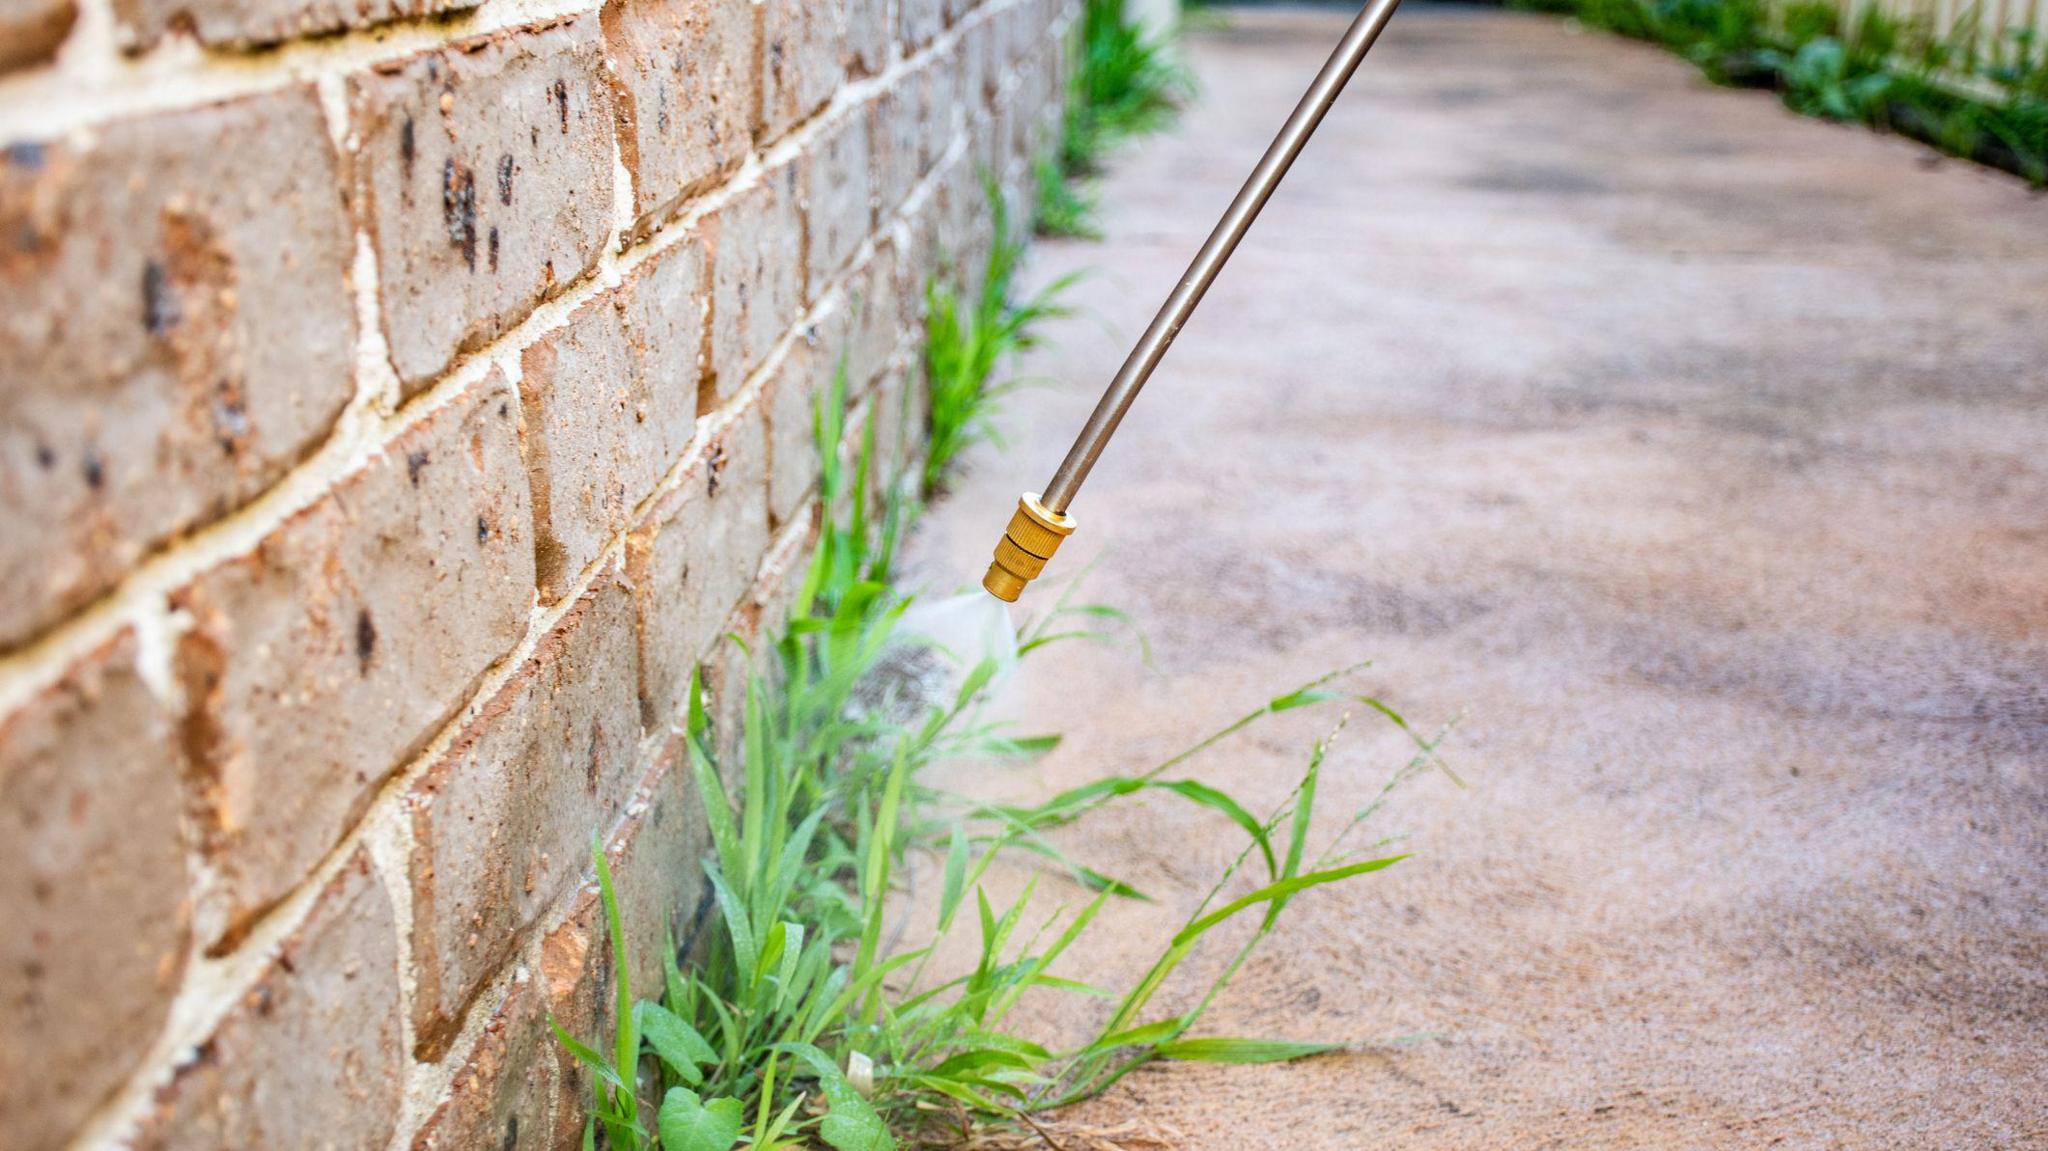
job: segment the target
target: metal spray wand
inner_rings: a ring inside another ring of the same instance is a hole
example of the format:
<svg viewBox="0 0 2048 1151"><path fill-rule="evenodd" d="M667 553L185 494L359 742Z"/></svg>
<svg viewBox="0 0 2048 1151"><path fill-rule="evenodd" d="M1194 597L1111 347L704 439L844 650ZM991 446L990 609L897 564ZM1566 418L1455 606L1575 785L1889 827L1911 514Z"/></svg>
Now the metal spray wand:
<svg viewBox="0 0 2048 1151"><path fill-rule="evenodd" d="M1041 495L1028 492L1021 497L982 585L1000 600L1014 603L1076 526L1067 509L1126 412L1206 292L1393 14L1400 0L1371 0L1360 12L1118 372Z"/></svg>

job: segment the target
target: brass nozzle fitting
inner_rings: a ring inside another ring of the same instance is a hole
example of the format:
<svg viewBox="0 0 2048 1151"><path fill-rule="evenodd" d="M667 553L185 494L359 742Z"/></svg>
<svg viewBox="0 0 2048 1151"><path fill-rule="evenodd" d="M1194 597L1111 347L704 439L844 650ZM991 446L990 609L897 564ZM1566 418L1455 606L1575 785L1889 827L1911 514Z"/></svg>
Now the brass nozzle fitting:
<svg viewBox="0 0 2048 1151"><path fill-rule="evenodd" d="M1063 540L1076 529L1073 517L1047 509L1036 493L1025 493L995 549L994 560L984 578L983 586L989 593L1006 602L1016 602L1027 584L1038 577Z"/></svg>

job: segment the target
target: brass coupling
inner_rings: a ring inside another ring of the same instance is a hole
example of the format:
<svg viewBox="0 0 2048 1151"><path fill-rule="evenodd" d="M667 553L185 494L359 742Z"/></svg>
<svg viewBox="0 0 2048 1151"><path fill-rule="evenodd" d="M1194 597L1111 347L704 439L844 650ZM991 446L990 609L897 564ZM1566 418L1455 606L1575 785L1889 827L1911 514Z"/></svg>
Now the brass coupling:
<svg viewBox="0 0 2048 1151"><path fill-rule="evenodd" d="M984 578L983 586L989 593L1006 602L1016 602L1027 584L1038 577L1063 540L1075 530L1076 523L1073 517L1047 509L1037 493L1025 493L995 549L994 560Z"/></svg>

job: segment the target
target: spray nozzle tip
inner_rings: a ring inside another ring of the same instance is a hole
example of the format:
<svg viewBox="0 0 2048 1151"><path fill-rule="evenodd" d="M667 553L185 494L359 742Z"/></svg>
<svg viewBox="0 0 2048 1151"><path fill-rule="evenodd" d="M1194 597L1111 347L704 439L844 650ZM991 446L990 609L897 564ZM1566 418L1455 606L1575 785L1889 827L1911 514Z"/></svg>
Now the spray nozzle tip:
<svg viewBox="0 0 2048 1151"><path fill-rule="evenodd" d="M1062 541L1075 530L1075 521L1071 516L1048 509L1036 493L1025 493L995 549L994 560L983 580L983 586L989 593L1006 602L1016 602L1029 582L1037 578Z"/></svg>

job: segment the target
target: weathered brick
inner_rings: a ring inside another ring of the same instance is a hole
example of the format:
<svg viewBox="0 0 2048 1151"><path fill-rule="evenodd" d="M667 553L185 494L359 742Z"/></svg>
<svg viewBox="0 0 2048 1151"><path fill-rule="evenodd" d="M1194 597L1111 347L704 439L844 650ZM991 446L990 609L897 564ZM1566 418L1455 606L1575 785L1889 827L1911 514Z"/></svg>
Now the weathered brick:
<svg viewBox="0 0 2048 1151"><path fill-rule="evenodd" d="M814 140L806 174L808 298L817 299L834 274L846 266L872 231L875 214L867 116L860 110L838 117Z"/></svg>
<svg viewBox="0 0 2048 1151"><path fill-rule="evenodd" d="M922 174L923 162L921 141L924 87L914 73L903 77L867 105L871 165L874 173L872 188L879 212L885 215L898 210L911 194Z"/></svg>
<svg viewBox="0 0 2048 1151"><path fill-rule="evenodd" d="M926 309L926 292L935 277L951 277L952 272L948 256L940 244L940 199L935 188L927 187L906 207L904 219L894 238L897 254L896 274L900 305L907 320L914 318L921 322Z"/></svg>
<svg viewBox="0 0 2048 1151"><path fill-rule="evenodd" d="M649 997L661 986L665 967L660 952L672 940L683 949L709 925L702 859L708 840L688 763L676 757L677 740L648 778L629 814L606 842L607 863L612 872L626 944L626 976L636 999ZM542 982L555 1021L571 1034L605 1047L601 1038L612 1033L618 967L594 878L574 892L564 918L544 938L541 949ZM577 1146L592 1087L588 1070L562 1052L557 1055L559 1070L554 1147Z"/></svg>
<svg viewBox="0 0 2048 1151"><path fill-rule="evenodd" d="M761 0L759 6L761 25L761 139L773 141L820 109L847 78L841 42L841 25L835 4L818 0Z"/></svg>
<svg viewBox="0 0 2048 1151"><path fill-rule="evenodd" d="M176 723L134 672L135 640L125 631L73 665L64 677L0 723L0 917L10 926L0 945L0 1124L10 1146L30 1150L65 1146L72 1130L124 1079L160 1031L182 972L189 938Z"/></svg>
<svg viewBox="0 0 2048 1151"><path fill-rule="evenodd" d="M258 981L237 1001L194 1055L161 1090L134 1146L140 1151L205 1151L222 1148L382 1148L390 1142L398 1117L404 1073L395 923L392 905L364 850L358 849L318 896L305 921L289 936Z"/></svg>
<svg viewBox="0 0 2048 1151"><path fill-rule="evenodd" d="M773 641L785 635L798 610L798 601L806 580L810 558L817 544L819 525L818 517L811 515L806 523L788 527L763 563L750 599L757 616L759 634ZM764 649L763 658L771 658Z"/></svg>
<svg viewBox="0 0 2048 1151"><path fill-rule="evenodd" d="M945 27L945 0L897 0L897 37L906 53L915 51L926 45Z"/></svg>
<svg viewBox="0 0 2048 1151"><path fill-rule="evenodd" d="M482 1025L474 1043L452 1075L448 1092L420 1128L411 1145L414 1151L469 1151L486 1148L502 1151L536 1151L562 1145L549 1137L548 1114L557 1089L556 1041L547 1025L547 1001L537 973L520 968L508 977L505 994Z"/></svg>
<svg viewBox="0 0 2048 1151"><path fill-rule="evenodd" d="M470 694L485 669L513 647L525 630L534 598L529 494L517 450L518 399L496 372L397 437L379 458L273 532L252 554L212 568L175 597L195 620L178 653L192 711L185 733L201 788L198 830L217 881L200 902L201 935L217 951L297 883L355 822L379 782L418 750Z"/></svg>
<svg viewBox="0 0 2048 1151"><path fill-rule="evenodd" d="M960 99L961 77L958 73L956 52L949 51L935 55L916 75L925 88L923 100L924 118L917 134L921 149L921 169L929 173L947 153L963 121L964 110Z"/></svg>
<svg viewBox="0 0 2048 1151"><path fill-rule="evenodd" d="M819 480L821 464L816 443L816 412L818 403L831 395L834 378L845 355L851 326L850 314L842 303L825 311L794 346L764 390L769 460L768 493L771 522L778 526L791 522L809 501Z"/></svg>
<svg viewBox="0 0 2048 1151"><path fill-rule="evenodd" d="M808 509L798 523L787 526L760 564L753 582L721 632L721 638L706 661L705 681L719 766L730 790L744 777L744 707L750 677L766 676L777 657L772 645L785 635L798 606L820 521L816 509ZM845 449L861 441L865 404L855 405ZM851 450L841 451L850 464Z"/></svg>
<svg viewBox="0 0 2048 1151"><path fill-rule="evenodd" d="M76 20L77 10L74 0L0 0L0 73L52 59Z"/></svg>
<svg viewBox="0 0 2048 1151"><path fill-rule="evenodd" d="M760 647L754 613L742 613L727 620L714 647L706 653L704 677L714 756L729 790L744 779L744 711L749 678L758 668L752 653Z"/></svg>
<svg viewBox="0 0 2048 1151"><path fill-rule="evenodd" d="M922 459L928 416L928 390L923 384L923 372L898 371L887 374L874 393L872 418L876 420L875 458L871 468L872 496L879 507L890 490L910 482Z"/></svg>
<svg viewBox="0 0 2048 1151"><path fill-rule="evenodd" d="M864 391L881 373L895 355L903 335L904 316L897 280L898 252L893 238L878 244L866 266L848 278L845 288L853 326L846 353L849 380L854 392ZM921 332L917 344L922 347Z"/></svg>
<svg viewBox="0 0 2048 1151"><path fill-rule="evenodd" d="M940 261L951 268L955 283L965 300L977 298L985 274L990 208L988 193L974 164L965 156L955 158L935 174L936 192L933 215Z"/></svg>
<svg viewBox="0 0 2048 1151"><path fill-rule="evenodd" d="M9 240L0 264L0 355L9 375L0 393L0 651L17 644L106 592L145 555L182 530L218 517L268 487L324 437L350 397L355 327L348 282L352 244L333 150L313 91L294 87L221 104L104 125L91 145L19 143L0 151L0 226Z"/></svg>
<svg viewBox="0 0 2048 1151"><path fill-rule="evenodd" d="M612 1035L614 1008L612 981L614 961L595 885L589 883L574 894L568 914L548 931L541 946L541 988L546 994L547 1009L554 1022L571 1035L602 1050L609 1050L604 1037ZM553 1107L555 1117L548 1140L542 1146L554 1148L578 1147L592 1094L591 1072L564 1052L557 1052L556 1096Z"/></svg>
<svg viewBox="0 0 2048 1151"><path fill-rule="evenodd" d="M411 870L415 1046L420 1059L436 1059L446 1049L476 992L516 951L526 928L562 895L584 868L590 839L612 822L637 781L639 731L633 609L628 592L610 571L577 601L407 796L415 844Z"/></svg>
<svg viewBox="0 0 2048 1151"><path fill-rule="evenodd" d="M522 358L522 445L533 492L537 576L543 602L553 602L613 538L628 527L630 516L681 454L693 435L698 405L708 296L704 249L693 236L648 260L615 288L580 307L565 326L529 348Z"/></svg>
<svg viewBox="0 0 2048 1151"><path fill-rule="evenodd" d="M609 235L613 209L612 112L608 87L600 74L603 41L595 14L499 33L412 56L351 79L349 93L359 181L377 255L384 326L393 365L410 394L448 366L454 356L498 336L593 268Z"/></svg>
<svg viewBox="0 0 2048 1151"><path fill-rule="evenodd" d="M1053 100L1053 71L1048 62L1054 54L1041 50L1019 62L1011 97L1011 105L1013 130L1009 138L998 142L1012 158L1023 161L1037 154L1046 143L1044 128L1047 122L1044 112Z"/></svg>
<svg viewBox="0 0 2048 1151"><path fill-rule="evenodd" d="M656 222L683 199L738 165L748 153L757 119L761 84L755 6L746 0L614 0L601 9L611 84L619 125L618 142L624 164L633 177L634 211L641 228Z"/></svg>
<svg viewBox="0 0 2048 1151"><path fill-rule="evenodd" d="M650 731L665 729L682 716L692 672L714 642L729 613L745 594L769 543L766 491L765 417L759 396L744 403L729 424L708 442L675 489L666 495L628 542L628 573L637 599L643 724Z"/></svg>
<svg viewBox="0 0 2048 1151"><path fill-rule="evenodd" d="M962 28L957 51L959 66L963 79L959 89L962 100L977 110L986 109L999 86L1003 74L1001 36L1002 20L985 18L977 20Z"/></svg>
<svg viewBox="0 0 2048 1151"><path fill-rule="evenodd" d="M630 817L614 837L608 851L626 939L630 980L643 996L657 996L664 974L663 952L672 942L680 948L690 937L698 909L708 886L702 866L711 843L693 771L681 738L675 738L636 796Z"/></svg>
<svg viewBox="0 0 2048 1151"><path fill-rule="evenodd" d="M1025 55L1031 42L1033 13L1028 3L1013 5L993 14L989 21L993 31L993 51L997 81L1004 79L1017 61Z"/></svg>
<svg viewBox="0 0 2048 1151"><path fill-rule="evenodd" d="M708 368L712 384L707 400L721 406L737 393L751 371L760 364L801 315L805 284L802 223L802 162L793 160L763 174L762 179L726 202L704 222L712 241L714 274Z"/></svg>
<svg viewBox="0 0 2048 1151"><path fill-rule="evenodd" d="M880 73L886 67L893 30L887 12L888 0L841 0L837 6L844 59L849 73L856 75L871 75Z"/></svg>
<svg viewBox="0 0 2048 1151"><path fill-rule="evenodd" d="M152 46L172 30L189 32L206 45L250 47L266 45L289 39L370 26L394 20L438 15L472 8L481 0L255 0L114 0L117 35L123 46L133 52Z"/></svg>

